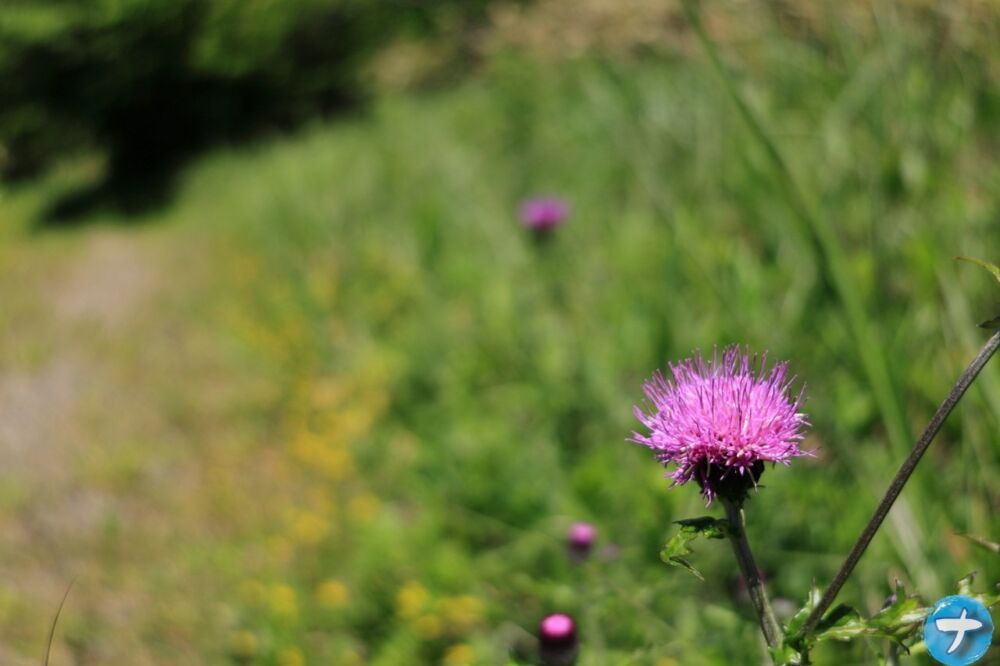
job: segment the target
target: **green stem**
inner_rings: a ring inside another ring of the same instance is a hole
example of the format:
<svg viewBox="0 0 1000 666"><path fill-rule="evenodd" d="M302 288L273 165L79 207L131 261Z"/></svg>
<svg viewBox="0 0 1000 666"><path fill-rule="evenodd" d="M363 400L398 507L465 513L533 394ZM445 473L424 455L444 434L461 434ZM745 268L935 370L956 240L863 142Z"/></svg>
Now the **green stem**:
<svg viewBox="0 0 1000 666"><path fill-rule="evenodd" d="M722 499L729 525L728 535L747 588L751 602L758 617L762 632L769 647L774 648L781 646L784 637L781 627L774 614L769 601L760 572L756 564L746 536L745 519L742 505L727 499Z"/></svg>

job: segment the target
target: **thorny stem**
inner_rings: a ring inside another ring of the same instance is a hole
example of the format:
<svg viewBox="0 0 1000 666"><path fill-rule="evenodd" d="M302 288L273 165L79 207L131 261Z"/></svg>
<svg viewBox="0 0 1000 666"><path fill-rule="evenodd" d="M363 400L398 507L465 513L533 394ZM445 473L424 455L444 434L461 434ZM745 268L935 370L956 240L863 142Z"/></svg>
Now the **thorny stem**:
<svg viewBox="0 0 1000 666"><path fill-rule="evenodd" d="M735 556L739 564L753 607L757 614L762 632L769 647L775 648L781 645L783 638L781 626L776 619L767 596L759 569L756 564L746 536L744 514L741 503L737 503L727 499L722 499L729 525L728 534Z"/></svg>
<svg viewBox="0 0 1000 666"><path fill-rule="evenodd" d="M949 415L978 375L1000 346L1000 328L989 339L958 379L928 424L909 455L900 468L874 513L819 602L803 625L798 635L805 636L813 630L825 612L833 602L867 548L922 457Z"/></svg>

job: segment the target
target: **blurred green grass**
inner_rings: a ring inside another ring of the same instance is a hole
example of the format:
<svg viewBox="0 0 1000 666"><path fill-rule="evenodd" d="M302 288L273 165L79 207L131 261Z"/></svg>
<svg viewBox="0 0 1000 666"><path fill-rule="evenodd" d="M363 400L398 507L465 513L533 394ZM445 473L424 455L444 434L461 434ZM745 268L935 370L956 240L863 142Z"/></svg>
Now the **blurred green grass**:
<svg viewBox="0 0 1000 666"><path fill-rule="evenodd" d="M827 582L900 462L905 443L892 442L864 354L883 357L905 429L918 432L984 335L974 324L995 314L996 294L988 276L951 260L957 254L999 259L996 54L934 49L934 34L898 26L874 41L844 35L833 51L777 32L751 47L723 52L738 85L843 251L836 259L878 350L863 348L772 163L703 58L672 56L635 63L590 59L546 64L511 54L496 56L478 79L434 96L386 93L366 119L311 129L280 143L216 153L188 172L176 201L137 230L115 231L116 215L97 216L96 226L54 236L32 232L32 218L50 198L87 175L87 165L4 194L0 220L2 297L20 305L2 318L10 329L47 322L25 285L95 233L139 234L171 258L161 307L148 314L199 340L195 360L211 358L221 369L191 378L192 361L158 364L147 408L169 410L185 444L177 454L200 473L178 513L163 512L161 521L193 521L154 558L179 569L174 578L152 575L149 564L81 546L76 554L112 580L126 566L132 592L162 599L141 605L130 624L149 663L169 663L181 653L215 664L237 657L259 664L334 663L500 663L546 611L569 610L581 620L582 664L761 664L765 655L725 543L703 543L695 558L708 583L660 564L657 554L674 521L706 512L693 488L671 489L647 452L627 443L642 379L690 351L739 342L789 360L807 390L815 458L767 473L747 512L751 538L774 596L801 604L812 581ZM986 587L1000 579L998 558L954 535L963 531L998 540L1000 369L990 367L953 417L904 494L907 511L885 526L840 599L873 612L899 576L932 602L972 569ZM547 245L534 244L515 218L521 198L553 192L572 202L572 218ZM88 643L115 642L102 627L102 591L83 588L94 603L66 606L70 651L80 659ZM592 521L619 555L574 568L564 556L563 535L574 520ZM83 485L153 464L131 445L73 481ZM875 664L878 645L826 646L815 663ZM4 337L5 363L26 368L52 352ZM176 596L176 577L205 583L175 600L185 612L157 612ZM141 491L117 480L110 491L126 502ZM86 443L100 450L102 433L95 425ZM130 363L110 352L101 363Z"/></svg>

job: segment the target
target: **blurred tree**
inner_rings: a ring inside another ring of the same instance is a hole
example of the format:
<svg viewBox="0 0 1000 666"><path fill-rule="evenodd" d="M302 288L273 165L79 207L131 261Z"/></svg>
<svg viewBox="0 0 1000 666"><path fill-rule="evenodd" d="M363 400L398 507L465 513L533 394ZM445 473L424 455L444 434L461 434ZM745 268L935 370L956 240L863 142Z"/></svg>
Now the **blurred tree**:
<svg viewBox="0 0 1000 666"><path fill-rule="evenodd" d="M55 158L75 149L97 147L108 154L108 182L131 189L139 183L163 180L189 155L213 142L234 140L260 130L287 128L308 118L356 106L365 97L357 72L372 52L396 36L430 36L453 19L469 20L481 15L488 1L431 0L422 3L375 0L13 0L0 5L0 177L13 178L35 175Z"/></svg>

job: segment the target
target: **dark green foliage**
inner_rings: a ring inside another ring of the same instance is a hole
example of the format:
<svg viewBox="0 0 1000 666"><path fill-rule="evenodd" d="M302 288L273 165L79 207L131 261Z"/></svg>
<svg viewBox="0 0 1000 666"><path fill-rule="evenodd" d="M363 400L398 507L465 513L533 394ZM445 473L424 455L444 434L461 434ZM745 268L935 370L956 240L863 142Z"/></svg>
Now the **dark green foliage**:
<svg viewBox="0 0 1000 666"><path fill-rule="evenodd" d="M879 611L868 618L863 617L856 609L844 604L834 607L817 625L815 630L807 636L802 636L800 630L806 618L820 601L821 591L813 587L805 604L789 621L786 627L787 636L783 645L771 651L775 663L784 666L809 663L807 655L816 644L828 641L849 641L863 638L887 640L903 653L908 653L910 647L918 642L924 622L934 608L925 606L917 595L907 595L904 586L897 581L896 591ZM996 606L1000 601L1000 595L992 593L975 593L971 587L976 574L971 574L957 582L958 593L974 598L988 608Z"/></svg>
<svg viewBox="0 0 1000 666"><path fill-rule="evenodd" d="M402 5L388 1L332 0L127 0L117 1L13 0L0 7L0 175L9 177L33 175L56 157L78 147L95 145L107 152L111 180L149 179L171 169L193 151L213 142L232 140L260 130L289 127L315 115L354 107L364 95L358 81L358 68L374 50L399 34L424 35L433 32L446 14L474 15L486 3L440 0Z"/></svg>

